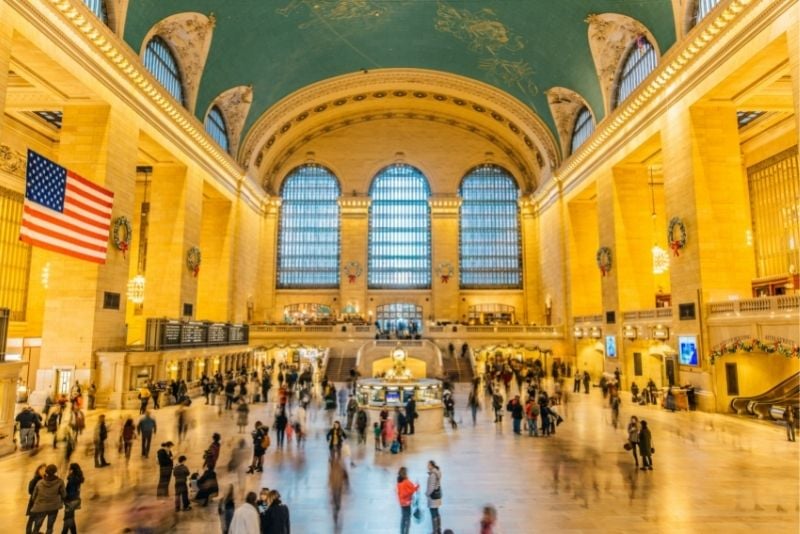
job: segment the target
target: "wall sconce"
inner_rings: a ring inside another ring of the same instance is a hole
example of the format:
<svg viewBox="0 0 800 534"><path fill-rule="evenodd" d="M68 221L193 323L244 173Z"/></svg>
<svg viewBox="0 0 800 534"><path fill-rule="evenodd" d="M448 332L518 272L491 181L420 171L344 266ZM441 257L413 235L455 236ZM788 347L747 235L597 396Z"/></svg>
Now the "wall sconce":
<svg viewBox="0 0 800 534"><path fill-rule="evenodd" d="M220 364L220 359L217 355L217 357L214 357L213 362L214 365L217 366Z"/></svg>
<svg viewBox="0 0 800 534"><path fill-rule="evenodd" d="M576 339L582 339L584 336L584 329L578 326L575 326L574 329L573 334Z"/></svg>
<svg viewBox="0 0 800 534"><path fill-rule="evenodd" d="M178 370L178 366L177 362L173 362L170 364L168 364L168 367L169 371L173 372L177 372Z"/></svg>
<svg viewBox="0 0 800 534"><path fill-rule="evenodd" d="M140 274L138 274L127 283L127 299L137 306L143 304L145 287L146 282L144 276Z"/></svg>
<svg viewBox="0 0 800 534"><path fill-rule="evenodd" d="M592 326L590 332L590 336L594 339L600 339L602 336L602 329L596 326Z"/></svg>
<svg viewBox="0 0 800 534"><path fill-rule="evenodd" d="M637 339L638 335L638 330L635 326L631 325L625 325L623 328L623 336L627 339L632 341Z"/></svg>
<svg viewBox="0 0 800 534"><path fill-rule="evenodd" d="M653 338L659 340L665 340L669 338L669 328L663 325L659 324L653 328Z"/></svg>

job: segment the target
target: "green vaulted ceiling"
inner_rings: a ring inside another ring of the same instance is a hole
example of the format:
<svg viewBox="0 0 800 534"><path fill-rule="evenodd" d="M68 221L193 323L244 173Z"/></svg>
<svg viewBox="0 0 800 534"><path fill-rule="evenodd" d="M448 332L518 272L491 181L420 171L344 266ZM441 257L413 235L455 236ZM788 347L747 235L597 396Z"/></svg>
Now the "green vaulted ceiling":
<svg viewBox="0 0 800 534"><path fill-rule="evenodd" d="M588 101L599 120L603 115L601 92L588 42L586 17L590 14L619 13L637 19L651 31L663 52L673 44L675 37L671 0L137 0L130 2L124 38L138 52L149 29L160 20L179 12L197 12L216 15L216 22L207 63L200 84L196 113L202 119L211 101L222 92L236 85L253 85L253 105L248 116L246 130L268 108L287 95L311 83L362 69L401 67L433 69L453 73L483 81L508 92L530 106L556 132L544 92L559 85L576 91Z"/></svg>

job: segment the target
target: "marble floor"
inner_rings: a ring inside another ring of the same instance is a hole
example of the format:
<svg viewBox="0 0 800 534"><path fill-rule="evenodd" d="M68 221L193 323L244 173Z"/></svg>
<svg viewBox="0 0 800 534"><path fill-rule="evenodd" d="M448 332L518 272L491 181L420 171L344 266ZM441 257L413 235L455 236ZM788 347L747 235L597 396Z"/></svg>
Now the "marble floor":
<svg viewBox="0 0 800 534"><path fill-rule="evenodd" d="M212 431L224 435L219 474L221 487L232 481L238 489L277 488L290 509L293 533L398 533L400 512L393 489L398 467L407 465L411 480L424 482L427 459L434 459L443 470L443 526L456 534L477 533L482 505L490 503L498 509L500 532L507 534L538 532L733 532L797 533L800 528L798 444L786 442L783 426L730 416L694 412L670 413L655 407L641 407L622 402L621 421L635 413L649 422L656 450L653 472L636 471L630 454L623 450L625 431L611 427L610 413L596 388L590 395L571 394L558 433L549 439L513 435L507 415L501 428L492 423L491 413L482 411L474 428L465 407L466 392L458 389L456 397L461 427L431 435L418 434L410 438L408 450L398 456L374 451L371 437L367 446L350 445L355 466L349 468L351 484L338 530L334 527L329 501L325 416L312 410L308 443L301 452L293 445L279 452L274 445L266 456L263 475L230 474L224 469L238 436L233 415L195 401L190 409L193 422L188 438L175 449L176 454L186 454L191 471L198 471ZM153 453L148 461L135 455L127 465L114 449L106 456L113 466L97 470L83 451L91 433L87 433L73 459L83 465L87 480L83 490L83 508L77 512L78 532L110 534L148 526L148 532L220 532L216 505L175 514L172 503L155 500L157 469ZM36 465L45 462L63 463L62 451L46 446L37 454L19 453L0 459L0 516L11 533L24 532L26 485ZM174 407L155 411L159 426L153 452L161 441L176 440ZM264 404L254 406L249 420L271 420L272 406ZM135 412L107 412L115 426L109 442L116 443L119 418ZM427 513L420 524L412 524L411 533L430 533ZM95 424L96 412L88 420L90 432ZM61 513L55 527L61 529Z"/></svg>

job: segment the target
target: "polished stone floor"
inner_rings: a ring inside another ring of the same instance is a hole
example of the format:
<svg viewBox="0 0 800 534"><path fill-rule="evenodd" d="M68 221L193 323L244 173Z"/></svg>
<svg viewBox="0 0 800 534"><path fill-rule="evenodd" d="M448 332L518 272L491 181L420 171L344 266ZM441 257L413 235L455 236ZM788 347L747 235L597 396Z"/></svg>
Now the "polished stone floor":
<svg viewBox="0 0 800 534"><path fill-rule="evenodd" d="M786 441L784 427L768 423L705 413L671 413L655 408L622 404L622 421L635 413L649 422L655 443L654 472L635 470L630 454L623 450L625 431L611 427L610 414L596 389L589 395L571 394L558 434L549 438L520 437L512 434L508 417L499 429L486 409L479 413L477 426L473 427L465 406L465 391L456 392L461 427L432 435L411 436L407 451L399 455L374 452L371 437L366 447L351 443L354 466L349 468L351 484L338 533L396 533L400 514L393 488L398 467L407 465L411 479L424 483L426 461L433 458L443 469L443 526L458 534L477 533L481 507L490 502L498 508L500 533L508 534L536 532L734 532L797 533L800 527L798 445ZM156 411L159 429L149 461L135 455L128 466L115 449L107 455L112 467L97 470L83 449L92 434L81 437L82 445L72 460L83 464L87 479L83 492L83 508L77 512L78 532L117 533L129 528L151 527L153 532L220 532L216 505L175 515L172 503L155 500L157 469L153 453L162 440L176 440L174 407ZM219 469L221 486L242 480L247 490L265 486L279 490L290 509L293 533L335 533L329 500L325 417L312 409L310 436L303 452L293 445L280 452L273 446L267 455L263 475L242 475ZM18 453L0 460L0 513L9 533L24 532L27 481L38 463L64 460L60 453L47 446L37 454ZM191 471L200 471L203 451L213 431L221 432L225 443L219 466L225 466L238 437L233 414L218 412L198 398L190 409L194 423L187 439L174 452L187 455ZM271 420L272 407L262 403L252 410L250 420ZM110 412L107 417L116 425L109 442L116 442L119 418L134 412ZM420 524L412 524L411 533L430 533L427 515ZM89 418L90 432L96 419Z"/></svg>

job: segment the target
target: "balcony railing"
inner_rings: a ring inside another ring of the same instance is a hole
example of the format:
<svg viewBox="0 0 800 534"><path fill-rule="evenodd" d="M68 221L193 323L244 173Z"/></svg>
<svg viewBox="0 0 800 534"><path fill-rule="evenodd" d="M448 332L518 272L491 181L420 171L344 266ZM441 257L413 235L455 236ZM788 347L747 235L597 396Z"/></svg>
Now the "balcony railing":
<svg viewBox="0 0 800 534"><path fill-rule="evenodd" d="M558 338L563 337L563 326L557 325L472 325L450 324L425 326L422 333L422 337L458 337L466 334L498 336L518 335L528 337L539 337ZM358 325L346 324L324 325L255 324L250 326L250 331L254 334L329 334L342 332L359 334L359 337L373 337L376 333L374 325Z"/></svg>
<svg viewBox="0 0 800 534"><path fill-rule="evenodd" d="M667 320L672 318L672 307L662 307L660 308L655 308L642 310L624 311L622 315L624 321L630 321L649 320L662 319Z"/></svg>
<svg viewBox="0 0 800 534"><path fill-rule="evenodd" d="M575 324L590 323L599 323L603 322L603 316L599 314L592 315L574 316L573 320Z"/></svg>
<svg viewBox="0 0 800 534"><path fill-rule="evenodd" d="M776 313L796 313L800 312L800 295L784 295L782 296L765 297L750 299L734 300L730 301L709 303L707 307L709 317L721 317L745 315L760 315Z"/></svg>

